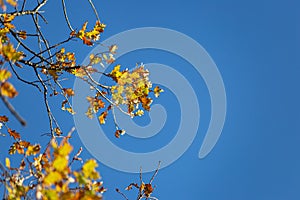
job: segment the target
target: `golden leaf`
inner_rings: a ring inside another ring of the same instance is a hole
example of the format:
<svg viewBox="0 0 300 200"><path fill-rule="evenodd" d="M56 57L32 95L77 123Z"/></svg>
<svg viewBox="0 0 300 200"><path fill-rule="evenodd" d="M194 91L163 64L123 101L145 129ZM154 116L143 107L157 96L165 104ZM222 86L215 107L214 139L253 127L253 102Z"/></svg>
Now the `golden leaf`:
<svg viewBox="0 0 300 200"><path fill-rule="evenodd" d="M11 74L8 70L4 69L0 69L0 82L4 82L11 77Z"/></svg>
<svg viewBox="0 0 300 200"><path fill-rule="evenodd" d="M105 112L102 112L100 116L98 117L100 124L105 124L105 120L107 116L108 112L107 114L107 111L103 111Z"/></svg>
<svg viewBox="0 0 300 200"><path fill-rule="evenodd" d="M58 156L58 158L57 156L53 162L53 165L54 169L55 169L60 172L63 172L68 166L68 159L64 156Z"/></svg>
<svg viewBox="0 0 300 200"><path fill-rule="evenodd" d="M61 181L62 179L62 177L60 173L56 171L50 171L50 172L44 179L44 181L43 179L45 185L49 186L56 183L57 182Z"/></svg>
<svg viewBox="0 0 300 200"><path fill-rule="evenodd" d="M8 82L5 82L1 84L1 94L10 98L13 98L18 95L18 93L12 84Z"/></svg>
<svg viewBox="0 0 300 200"><path fill-rule="evenodd" d="M97 172L95 168L98 166L97 162L93 159L88 160L84 165L83 164L82 170L84 177L87 178L96 179L100 177L99 173Z"/></svg>
<svg viewBox="0 0 300 200"><path fill-rule="evenodd" d="M63 156L67 156L69 155L73 148L68 142L64 142L62 146L60 147L59 147L58 151L59 155Z"/></svg>
<svg viewBox="0 0 300 200"><path fill-rule="evenodd" d="M29 145L27 149L26 154L26 155L30 156L28 155L35 155L39 153L41 148L39 144L35 144L37 145Z"/></svg>

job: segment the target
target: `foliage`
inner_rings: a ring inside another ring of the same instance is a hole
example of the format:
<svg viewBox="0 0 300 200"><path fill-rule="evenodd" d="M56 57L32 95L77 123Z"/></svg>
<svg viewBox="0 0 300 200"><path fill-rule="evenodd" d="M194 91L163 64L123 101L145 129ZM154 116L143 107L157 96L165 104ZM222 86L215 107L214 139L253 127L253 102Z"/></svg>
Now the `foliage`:
<svg viewBox="0 0 300 200"><path fill-rule="evenodd" d="M108 73L102 71L104 66L115 63L115 56L118 47L114 44L107 47L107 51L89 55L90 60L87 65L81 65L76 62L75 52L66 51L66 45L71 42L81 40L84 45L91 46L98 42L106 27L100 20L92 1L88 0L94 11L97 19L92 29L88 31L88 22L84 23L80 29L73 29L68 17L64 0L62 2L65 19L70 32L67 38L55 44L50 44L41 29L40 21L46 21L41 10L46 4L47 0L38 1L33 9L27 9L26 0L17 1L13 0L0 1L0 6L2 10L0 14L0 96L3 103L10 112L24 127L26 122L12 104L11 99L16 98L19 92L10 80L14 78L39 90L44 101L46 111L49 121L49 143L45 148L38 144L34 144L24 139L20 133L9 126L9 120L7 114L0 116L0 129L5 130L15 140L8 151L10 155L21 155L20 163L12 163L8 156L5 160L5 166L0 162L1 177L0 182L5 188L3 199L26 199L30 198L41 199L102 199L102 194L105 190L99 173L96 169L98 165L94 159L90 159L84 162L80 155L83 150L81 146L76 154L72 154L73 147L69 142L75 129L73 128L66 136L64 133L51 110L52 105L49 104L49 98L60 95L64 99L61 104L61 109L73 115L76 113L69 100L77 93L71 88L65 87L61 84L61 80L72 77L80 78L95 91L95 96L86 96L87 104L87 117L92 118L97 115L100 124L105 124L108 115L112 114L116 128L115 135L118 139L126 132L118 126L113 110L118 109L130 117L141 116L150 109L152 101L150 92L157 98L163 90L157 86L152 89L152 85L149 79L149 71L142 65L137 65L133 70L121 69L121 65L115 65L113 70ZM138 189L138 199L156 199L151 196L153 190L152 183L154 175L150 182L146 184L141 180L140 184L132 183L127 187L127 191L134 187ZM29 16L36 30L34 34L20 28L15 19ZM92 78L94 73L100 73L112 80L112 85L103 85ZM23 79L24 68L32 70L34 76L31 81ZM29 45L28 38L35 40L38 45L39 49L37 50ZM72 169L74 161L82 161L82 166L78 169ZM121 109L125 106L126 110Z"/></svg>

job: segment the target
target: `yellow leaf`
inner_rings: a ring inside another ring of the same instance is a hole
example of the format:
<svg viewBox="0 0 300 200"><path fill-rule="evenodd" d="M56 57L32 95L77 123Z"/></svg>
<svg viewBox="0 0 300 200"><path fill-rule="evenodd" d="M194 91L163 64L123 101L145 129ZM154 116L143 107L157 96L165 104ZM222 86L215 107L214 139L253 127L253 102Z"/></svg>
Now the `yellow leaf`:
<svg viewBox="0 0 300 200"><path fill-rule="evenodd" d="M38 198L36 199L42 199L53 200L57 200L61 199L59 197L58 191L57 191L54 189L43 189L42 191L45 197L43 199L42 196L41 192L37 193L38 194L39 194L40 198ZM37 198L39 196L37 194Z"/></svg>
<svg viewBox="0 0 300 200"><path fill-rule="evenodd" d="M60 173L56 171L50 171L50 172L44 179L44 184L48 186L49 186L56 183L57 182L63 179L62 178L62 177Z"/></svg>
<svg viewBox="0 0 300 200"><path fill-rule="evenodd" d="M5 160L5 164L7 168L10 168L10 162L9 158L6 158Z"/></svg>
<svg viewBox="0 0 300 200"><path fill-rule="evenodd" d="M1 94L10 98L13 98L18 95L18 93L12 84L8 82L5 82L1 84Z"/></svg>
<svg viewBox="0 0 300 200"><path fill-rule="evenodd" d="M66 109L69 113L73 115L77 113L71 108L66 108Z"/></svg>
<svg viewBox="0 0 300 200"><path fill-rule="evenodd" d="M57 156L53 162L53 165L54 169L55 169L60 172L63 172L68 166L68 159L64 156L58 156L58 158Z"/></svg>
<svg viewBox="0 0 300 200"><path fill-rule="evenodd" d="M11 77L11 74L8 70L4 69L0 69L0 82L4 82Z"/></svg>
<svg viewBox="0 0 300 200"><path fill-rule="evenodd" d="M72 150L74 148L67 142L66 142L58 149L59 155L64 156L68 156Z"/></svg>
<svg viewBox="0 0 300 200"><path fill-rule="evenodd" d="M140 191L143 191L145 187L145 186L144 182L142 182L139 188Z"/></svg>
<svg viewBox="0 0 300 200"><path fill-rule="evenodd" d="M142 116L144 113L144 111L142 110L138 110L135 114L135 116Z"/></svg>
<svg viewBox="0 0 300 200"><path fill-rule="evenodd" d="M97 172L95 168L98 166L97 162L93 159L88 160L84 165L83 164L82 170L84 177L87 178L96 179L100 177L99 173Z"/></svg>
<svg viewBox="0 0 300 200"><path fill-rule="evenodd" d="M124 72L120 72L120 66L122 65L116 65L113 70L109 73L109 76L113 78L117 83L118 81L122 75L123 73Z"/></svg>

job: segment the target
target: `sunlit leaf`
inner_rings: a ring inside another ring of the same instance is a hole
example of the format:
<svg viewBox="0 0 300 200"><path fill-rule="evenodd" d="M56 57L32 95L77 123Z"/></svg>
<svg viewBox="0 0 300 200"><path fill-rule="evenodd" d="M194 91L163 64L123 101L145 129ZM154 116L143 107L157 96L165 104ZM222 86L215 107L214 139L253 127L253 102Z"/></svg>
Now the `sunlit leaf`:
<svg viewBox="0 0 300 200"><path fill-rule="evenodd" d="M35 155L39 153L41 148L42 147L38 144L34 145L29 145L27 149L26 154L26 155L30 156L28 155Z"/></svg>
<svg viewBox="0 0 300 200"><path fill-rule="evenodd" d="M150 109L150 104L152 103L152 99L148 97L144 96L143 96L139 98L141 99L140 100L142 104L142 106L145 110L149 111Z"/></svg>
<svg viewBox="0 0 300 200"><path fill-rule="evenodd" d="M0 82L4 82L11 77L11 74L8 70L4 69L0 69Z"/></svg>
<svg viewBox="0 0 300 200"><path fill-rule="evenodd" d="M102 112L100 116L98 117L100 124L105 124L105 120L107 116L108 112L107 114L107 111L103 111L105 112Z"/></svg>
<svg viewBox="0 0 300 200"><path fill-rule="evenodd" d="M1 84L1 94L10 98L13 98L18 95L18 93L12 84L8 82L5 82Z"/></svg>
<svg viewBox="0 0 300 200"><path fill-rule="evenodd" d="M98 172L96 171L96 167L98 166L97 162L93 159L88 160L84 165L83 164L82 170L84 177L87 178L96 179L100 178L100 176Z"/></svg>
<svg viewBox="0 0 300 200"><path fill-rule="evenodd" d="M159 97L160 93L164 91L163 89L162 89L158 86L157 85L154 89L154 94L156 98Z"/></svg>
<svg viewBox="0 0 300 200"><path fill-rule="evenodd" d="M121 136L125 134L125 130L116 130L115 132L115 136L116 138L120 138Z"/></svg>
<svg viewBox="0 0 300 200"><path fill-rule="evenodd" d="M74 96L75 95L74 90L71 88L63 88L63 93L64 91L65 95L69 96L67 97Z"/></svg>
<svg viewBox="0 0 300 200"><path fill-rule="evenodd" d="M8 168L10 168L10 159L6 157L5 160L5 166Z"/></svg>
<svg viewBox="0 0 300 200"><path fill-rule="evenodd" d="M60 173L56 171L50 171L50 172L44 179L44 184L47 186L49 186L56 183L57 182L62 180L62 177Z"/></svg>
<svg viewBox="0 0 300 200"><path fill-rule="evenodd" d="M63 156L67 156L69 155L73 148L68 142L64 142L62 146L59 147L58 151L59 155Z"/></svg>
<svg viewBox="0 0 300 200"><path fill-rule="evenodd" d="M68 161L67 157L63 156L58 156L58 158L57 156L53 162L53 165L54 169L55 169L60 172L65 171L68 166Z"/></svg>

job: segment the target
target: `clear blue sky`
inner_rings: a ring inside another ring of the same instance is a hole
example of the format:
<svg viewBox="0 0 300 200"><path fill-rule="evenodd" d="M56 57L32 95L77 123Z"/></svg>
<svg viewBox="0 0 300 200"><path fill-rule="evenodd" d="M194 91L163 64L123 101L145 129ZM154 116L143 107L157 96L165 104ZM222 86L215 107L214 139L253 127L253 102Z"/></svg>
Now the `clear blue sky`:
<svg viewBox="0 0 300 200"><path fill-rule="evenodd" d="M102 21L108 25L102 39L129 29L149 26L169 28L186 34L202 45L217 64L225 85L227 98L227 114L224 128L219 141L211 153L202 160L198 160L198 152L210 119L210 103L208 93L201 76L194 76L190 65L185 61L165 52L150 50L138 51L122 57L118 62L133 66L138 62L154 62L166 64L173 67L184 74L194 87L201 106L201 118L200 127L195 140L183 156L170 166L161 170L153 183L158 186L153 195L162 200L170 199L237 200L280 200L284 199L293 200L300 199L300 105L300 77L300 4L297 0L277 1L266 0L240 1L235 0L223 1L188 0L184 1L168 0L138 1L134 0L128 1L119 0L103 1L98 0L94 2L98 10ZM48 131L47 119L42 102L42 96L32 88L17 83L25 92L20 94L13 102L30 124L24 129L16 125L17 129L32 140L39 141L41 133ZM163 146L172 139L178 125L178 103L168 91L156 102L166 104L168 112L172 113L164 130L148 142L134 139L128 136L118 141L112 137L113 142L123 148L138 152ZM138 174L120 172L101 164L99 168L108 191L105 195L105 199L123 199L113 189L117 187L122 189L132 182L138 181ZM69 33L64 23L57 21L64 16L55 1L50 1L45 14L49 22L47 30L51 30L49 37L53 41L65 38L60 36ZM85 20L95 20L87 2L74 1L68 4L70 18L78 28ZM73 126L73 118L60 111L60 100L52 100L59 107L54 109L66 130ZM75 47L81 42L70 46L76 48L78 61L82 61L91 49ZM71 141L78 146L83 145L76 133ZM2 162L7 151L1 147L0 156ZM92 156L87 151L83 152L84 159ZM40 95L40 100L36 100L36 95ZM150 172L145 178L152 177ZM0 145L5 145L2 139ZM134 196L132 191L128 196ZM3 109L1 104L1 115Z"/></svg>

